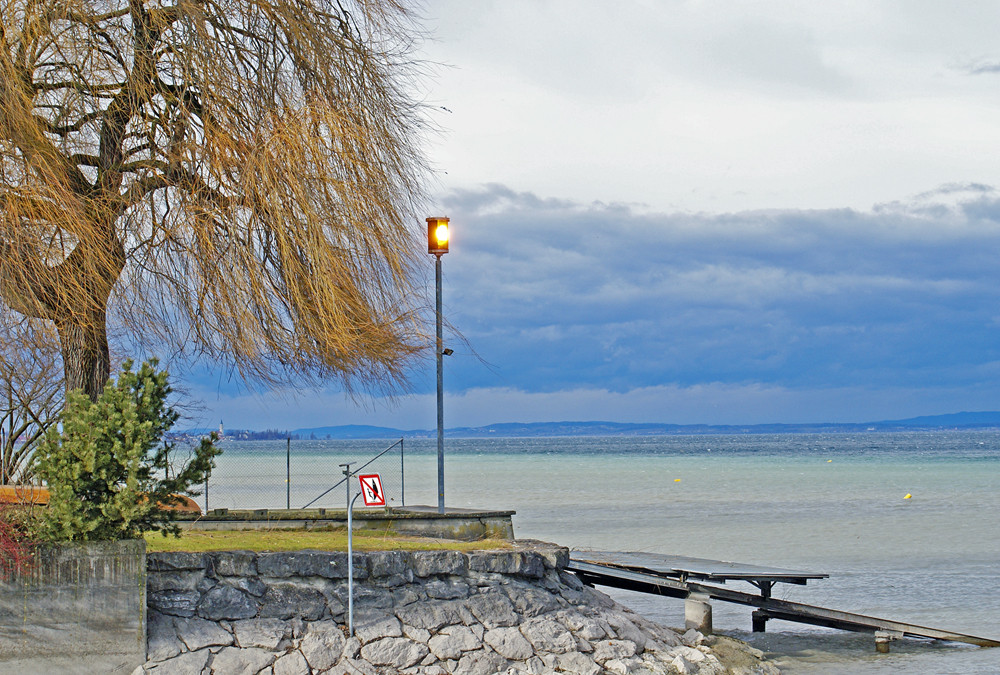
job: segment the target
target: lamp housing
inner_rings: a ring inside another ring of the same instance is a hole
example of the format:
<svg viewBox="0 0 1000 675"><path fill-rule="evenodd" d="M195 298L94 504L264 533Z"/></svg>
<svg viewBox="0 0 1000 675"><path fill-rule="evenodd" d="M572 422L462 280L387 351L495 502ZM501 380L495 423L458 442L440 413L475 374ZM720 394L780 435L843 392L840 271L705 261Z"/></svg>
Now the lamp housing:
<svg viewBox="0 0 1000 675"><path fill-rule="evenodd" d="M445 217L430 217L426 219L427 224L428 246L428 253L438 255L448 253L449 249L449 218Z"/></svg>

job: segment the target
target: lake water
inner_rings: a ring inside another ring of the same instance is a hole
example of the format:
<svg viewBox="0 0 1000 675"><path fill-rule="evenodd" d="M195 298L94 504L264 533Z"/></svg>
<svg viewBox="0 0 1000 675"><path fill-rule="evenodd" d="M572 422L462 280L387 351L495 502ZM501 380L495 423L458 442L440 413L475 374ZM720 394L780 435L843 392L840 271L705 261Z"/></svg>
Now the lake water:
<svg viewBox="0 0 1000 675"><path fill-rule="evenodd" d="M776 585L774 597L1000 639L1000 431L944 432L446 440L446 504L451 507L516 510L515 535L581 548L660 552L828 573L831 577L802 586ZM893 642L891 655L876 655L872 637L778 621L769 621L766 634L750 634L750 608L714 602L715 631L740 637L768 653L785 673L802 675L917 673L1000 674L1000 650L911 640ZM286 442L227 442L209 489L210 508L284 508L290 493L292 508L302 507L340 479L338 463L370 457L390 444L383 441L292 441L290 483L286 483ZM399 481L401 459L397 447L368 467L381 474L394 504L436 504L436 445L432 439L404 443L405 484ZM620 591L609 591L618 600L649 617L675 627L683 624L683 601ZM312 505L343 508L345 493L342 485ZM734 589L754 590L745 584L729 582Z"/></svg>

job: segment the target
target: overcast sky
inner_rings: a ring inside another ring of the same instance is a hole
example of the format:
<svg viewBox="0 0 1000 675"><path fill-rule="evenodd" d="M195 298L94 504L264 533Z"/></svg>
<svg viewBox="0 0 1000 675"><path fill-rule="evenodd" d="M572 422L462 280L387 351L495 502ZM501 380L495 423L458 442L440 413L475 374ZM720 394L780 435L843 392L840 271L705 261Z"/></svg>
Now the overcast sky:
<svg viewBox="0 0 1000 675"><path fill-rule="evenodd" d="M444 257L446 315L466 340L446 362L446 426L568 420L694 423L864 421L971 410L1000 410L1000 95L1000 2L897 0L803 2L523 0L429 0L424 12L431 37L422 56L440 64L424 95L440 133L429 138L427 149L437 172L433 214L452 218L452 252ZM237 395L223 376L189 385L206 403L205 422L252 429L358 424L430 429L435 425L433 360L394 404L367 398L353 404L336 391Z"/></svg>

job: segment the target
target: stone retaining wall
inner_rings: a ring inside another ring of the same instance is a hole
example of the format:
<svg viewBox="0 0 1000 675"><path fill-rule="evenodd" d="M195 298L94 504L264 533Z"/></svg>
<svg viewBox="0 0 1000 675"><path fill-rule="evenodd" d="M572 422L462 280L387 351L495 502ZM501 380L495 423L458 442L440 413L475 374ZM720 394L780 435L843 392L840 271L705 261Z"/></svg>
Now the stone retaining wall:
<svg viewBox="0 0 1000 675"><path fill-rule="evenodd" d="M605 673L778 673L756 650L726 638L704 638L693 630L683 635L638 616L566 572L567 549L537 542L519 542L514 550L470 552L375 552L354 555L355 637L346 637L347 554L310 551L279 553L227 552L200 554L149 554L148 559L148 661L135 673L262 673L273 675L324 673L482 674Z"/></svg>

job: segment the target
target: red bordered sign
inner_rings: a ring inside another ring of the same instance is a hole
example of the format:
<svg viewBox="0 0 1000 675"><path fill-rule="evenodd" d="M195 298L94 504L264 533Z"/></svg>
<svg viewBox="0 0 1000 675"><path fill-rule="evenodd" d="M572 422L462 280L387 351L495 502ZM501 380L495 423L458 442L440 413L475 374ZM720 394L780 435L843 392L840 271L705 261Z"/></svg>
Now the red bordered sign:
<svg viewBox="0 0 1000 675"><path fill-rule="evenodd" d="M379 474L358 475L361 486L362 496L366 507L386 507L386 501L382 486L381 479Z"/></svg>

